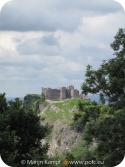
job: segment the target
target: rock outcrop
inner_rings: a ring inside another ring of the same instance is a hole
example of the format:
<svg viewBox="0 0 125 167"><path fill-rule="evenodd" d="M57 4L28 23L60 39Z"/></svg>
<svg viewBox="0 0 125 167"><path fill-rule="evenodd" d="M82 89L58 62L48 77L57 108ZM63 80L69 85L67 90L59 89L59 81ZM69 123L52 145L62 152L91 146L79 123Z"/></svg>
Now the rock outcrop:
<svg viewBox="0 0 125 167"><path fill-rule="evenodd" d="M54 123L52 132L51 137L49 144L49 148L48 155L51 156L58 154L62 154L68 152L70 152L73 147L74 147L80 142L81 138L81 134L76 132L76 131L72 129L72 127L59 121L60 120L58 120Z"/></svg>

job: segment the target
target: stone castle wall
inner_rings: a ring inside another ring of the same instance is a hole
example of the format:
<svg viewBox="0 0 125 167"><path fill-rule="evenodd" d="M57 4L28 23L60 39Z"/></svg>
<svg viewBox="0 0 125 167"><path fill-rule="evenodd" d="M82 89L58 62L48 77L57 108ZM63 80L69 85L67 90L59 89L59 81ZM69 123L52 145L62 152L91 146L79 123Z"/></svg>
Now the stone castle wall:
<svg viewBox="0 0 125 167"><path fill-rule="evenodd" d="M62 87L59 89L44 88L42 88L42 92L45 96L46 99L51 100L60 100L58 99L62 100L67 99L80 97L79 92L77 89L74 89L74 86L71 86L67 87Z"/></svg>
<svg viewBox="0 0 125 167"><path fill-rule="evenodd" d="M60 90L56 89L47 88L43 88L42 91L43 95L44 94L46 99L51 100L58 100L60 97Z"/></svg>

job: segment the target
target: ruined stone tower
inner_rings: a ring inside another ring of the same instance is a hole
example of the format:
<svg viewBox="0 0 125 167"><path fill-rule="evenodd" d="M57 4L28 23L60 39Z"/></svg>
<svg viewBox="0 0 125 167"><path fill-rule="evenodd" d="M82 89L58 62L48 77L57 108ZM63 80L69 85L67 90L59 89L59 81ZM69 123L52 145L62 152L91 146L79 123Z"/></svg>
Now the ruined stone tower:
<svg viewBox="0 0 125 167"><path fill-rule="evenodd" d="M61 87L60 90L60 100L66 99L67 97L66 90L67 92L66 87Z"/></svg>
<svg viewBox="0 0 125 167"><path fill-rule="evenodd" d="M62 87L59 89L44 88L42 88L42 92L45 96L46 99L51 100L59 100L60 99L61 100L73 98L77 98L80 97L79 92L77 89L74 89L74 86L70 85L72 86L66 87Z"/></svg>
<svg viewBox="0 0 125 167"><path fill-rule="evenodd" d="M60 90L56 89L46 88L42 88L42 92L45 96L46 99L51 100L58 100L60 97Z"/></svg>

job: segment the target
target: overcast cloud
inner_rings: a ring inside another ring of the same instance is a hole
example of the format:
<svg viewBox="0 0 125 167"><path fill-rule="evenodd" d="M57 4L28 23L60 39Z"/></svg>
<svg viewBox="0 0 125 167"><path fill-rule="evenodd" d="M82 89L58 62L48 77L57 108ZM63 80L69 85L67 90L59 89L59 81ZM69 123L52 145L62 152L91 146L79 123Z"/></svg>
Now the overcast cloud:
<svg viewBox="0 0 125 167"><path fill-rule="evenodd" d="M41 87L58 87L73 84L79 89L83 81L86 67L89 64L97 68L103 60L113 58L113 53L110 47L110 44L113 40L114 36L120 27L125 27L125 13L120 5L112 0L93 0L91 3L87 0L48 0L13 0L4 6L0 14L0 92L6 92L8 96L23 96L28 93L41 93Z"/></svg>

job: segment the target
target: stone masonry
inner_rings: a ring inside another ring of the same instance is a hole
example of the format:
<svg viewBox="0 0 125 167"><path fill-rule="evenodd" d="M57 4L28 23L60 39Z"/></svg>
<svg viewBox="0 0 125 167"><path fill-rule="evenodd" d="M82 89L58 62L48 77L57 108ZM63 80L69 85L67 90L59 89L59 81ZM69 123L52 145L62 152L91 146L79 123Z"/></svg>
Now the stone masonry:
<svg viewBox="0 0 125 167"><path fill-rule="evenodd" d="M79 91L78 90L73 87L75 86L70 86L68 87L62 87L59 89L44 88L42 88L42 92L45 96L46 99L51 100L62 100L67 99L76 98L80 97Z"/></svg>

